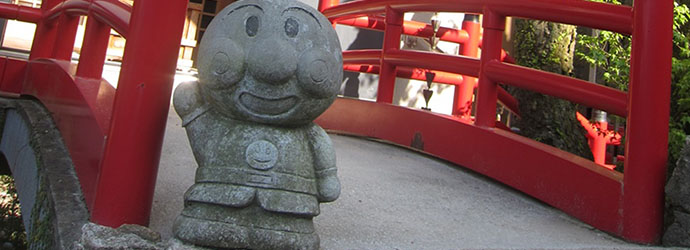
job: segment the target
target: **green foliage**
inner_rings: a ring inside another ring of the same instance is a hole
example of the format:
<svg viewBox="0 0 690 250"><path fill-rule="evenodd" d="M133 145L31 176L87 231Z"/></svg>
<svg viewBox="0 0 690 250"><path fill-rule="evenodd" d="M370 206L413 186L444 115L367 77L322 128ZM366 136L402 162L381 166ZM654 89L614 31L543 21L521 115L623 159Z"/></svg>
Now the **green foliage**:
<svg viewBox="0 0 690 250"><path fill-rule="evenodd" d="M627 90L627 86L629 75L630 51L630 37L616 33L602 30L598 36L591 36L578 34L578 45L587 49L584 51L577 51L576 55L592 65L605 69L603 76L604 83L608 86L622 90Z"/></svg>
<svg viewBox="0 0 690 250"><path fill-rule="evenodd" d="M597 35L593 36L584 34L578 34L578 49L575 54L579 58L596 67L604 70L603 79L605 85L622 90L627 90L627 86L629 81L629 70L631 46L631 37L617 33L608 31L602 31ZM622 4L616 0L591 0L597 2L603 2L615 4Z"/></svg>
<svg viewBox="0 0 690 250"><path fill-rule="evenodd" d="M688 36L690 33L690 10L687 5L676 3L674 10L674 22L673 26L674 30L673 34L674 54L672 65L671 117L670 121L669 148L669 158L672 168L678 158L684 144L686 135L690 135L690 42Z"/></svg>
<svg viewBox="0 0 690 250"><path fill-rule="evenodd" d="M20 212L19 200L18 200L16 191L12 177L5 175L0 175L0 245L6 242L10 242L17 249L26 249L26 236Z"/></svg>
<svg viewBox="0 0 690 250"><path fill-rule="evenodd" d="M669 161L670 169L674 166L685 141L685 137L690 134L690 42L689 38L690 30L690 10L687 5L675 2L674 12L673 33L672 84L669 141ZM604 71L603 76L603 81L605 85L626 91L629 80L629 71L631 44L630 37L616 33L605 31L601 31L598 36L578 35L578 50L576 56ZM593 1L620 4L619 0L591 0Z"/></svg>
<svg viewBox="0 0 690 250"><path fill-rule="evenodd" d="M674 11L674 20L673 29L674 27L673 39L675 47L674 50L674 54L681 58L686 58L686 59L690 57L690 42L688 39L688 31L690 31L690 26L686 25L690 22L690 9L684 4L678 4L676 1Z"/></svg>

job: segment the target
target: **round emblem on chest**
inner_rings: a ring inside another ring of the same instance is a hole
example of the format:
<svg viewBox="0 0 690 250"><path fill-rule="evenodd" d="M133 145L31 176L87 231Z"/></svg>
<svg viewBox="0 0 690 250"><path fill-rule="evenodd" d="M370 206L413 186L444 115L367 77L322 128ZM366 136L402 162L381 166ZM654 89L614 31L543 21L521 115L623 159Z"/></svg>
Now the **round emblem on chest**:
<svg viewBox="0 0 690 250"><path fill-rule="evenodd" d="M267 170L273 168L277 162L278 156L278 150L276 146L270 142L264 140L260 140L252 143L247 147L245 155L246 155L246 162L253 168L261 170Z"/></svg>

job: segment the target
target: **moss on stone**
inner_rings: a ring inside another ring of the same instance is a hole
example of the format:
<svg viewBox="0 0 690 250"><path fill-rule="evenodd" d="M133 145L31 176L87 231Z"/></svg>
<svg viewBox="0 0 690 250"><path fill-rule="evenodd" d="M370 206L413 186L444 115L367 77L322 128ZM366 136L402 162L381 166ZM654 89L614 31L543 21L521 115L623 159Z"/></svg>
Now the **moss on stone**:
<svg viewBox="0 0 690 250"><path fill-rule="evenodd" d="M40 184L36 198L36 202L32 210L32 229L29 233L28 245L30 246L30 249L53 249L55 245L55 237L54 228L55 226L52 200L49 196L49 190L47 180L39 176L42 180L38 180Z"/></svg>

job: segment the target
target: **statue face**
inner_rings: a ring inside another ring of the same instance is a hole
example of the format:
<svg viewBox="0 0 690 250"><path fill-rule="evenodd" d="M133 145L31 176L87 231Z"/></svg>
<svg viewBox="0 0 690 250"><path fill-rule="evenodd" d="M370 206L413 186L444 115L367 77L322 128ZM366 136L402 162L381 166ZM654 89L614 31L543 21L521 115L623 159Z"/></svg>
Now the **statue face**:
<svg viewBox="0 0 690 250"><path fill-rule="evenodd" d="M330 22L317 11L301 2L282 0L248 0L236 2L228 6L216 16L207 29L202 40L198 57L199 80L204 98L216 110L223 115L236 119L276 125L297 125L309 123L329 107L339 89L342 76L342 54L338 40Z"/></svg>

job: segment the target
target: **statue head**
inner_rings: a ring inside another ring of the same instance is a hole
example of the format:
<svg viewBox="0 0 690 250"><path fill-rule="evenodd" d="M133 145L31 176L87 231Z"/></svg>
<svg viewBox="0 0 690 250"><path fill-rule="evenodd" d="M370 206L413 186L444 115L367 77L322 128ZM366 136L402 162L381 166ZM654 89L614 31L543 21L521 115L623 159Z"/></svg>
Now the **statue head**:
<svg viewBox="0 0 690 250"><path fill-rule="evenodd" d="M229 5L217 15L208 27L201 41L198 58L199 81L204 99L221 114L230 118L268 124L290 126L306 124L312 121L329 107L334 100L339 89L342 76L342 53L337 36L330 23L321 13L307 5L297 1L281 0L242 0Z"/></svg>

